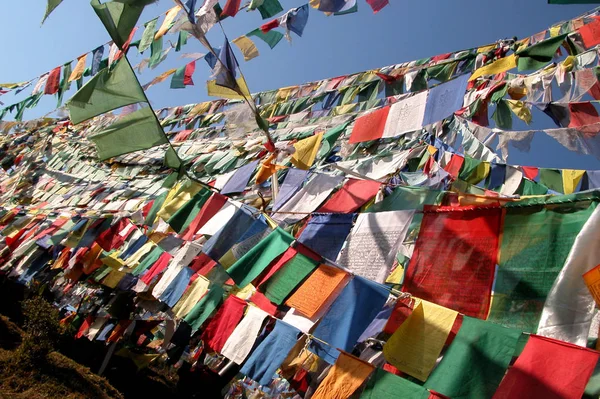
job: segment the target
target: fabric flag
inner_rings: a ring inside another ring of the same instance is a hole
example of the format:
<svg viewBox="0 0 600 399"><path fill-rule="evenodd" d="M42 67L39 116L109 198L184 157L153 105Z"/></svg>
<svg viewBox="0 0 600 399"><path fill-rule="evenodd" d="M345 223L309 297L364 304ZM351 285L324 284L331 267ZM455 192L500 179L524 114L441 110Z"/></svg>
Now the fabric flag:
<svg viewBox="0 0 600 399"><path fill-rule="evenodd" d="M92 55L91 76L95 76L101 68L102 59L104 52L104 45L102 45L97 48L93 50Z"/></svg>
<svg viewBox="0 0 600 399"><path fill-rule="evenodd" d="M460 328L438 367L433 372L425 383L425 387L453 398L492 398L511 361L521 335L520 331L505 328L486 321L464 317Z"/></svg>
<svg viewBox="0 0 600 399"><path fill-rule="evenodd" d="M598 360L599 353L593 350L539 336L532 335L514 365L510 368L492 399L517 398L540 399L554 398L569 399L578 399L582 397L587 383L590 378Z"/></svg>
<svg viewBox="0 0 600 399"><path fill-rule="evenodd" d="M265 33L259 28L258 28L246 34L246 36L254 36L262 40L269 45L272 50L281 40L284 36L283 34L277 31L272 30Z"/></svg>
<svg viewBox="0 0 600 399"><path fill-rule="evenodd" d="M476 70L474 72L469 79L469 81L473 81L482 76L493 75L505 72L517 67L517 59L514 53L510 55L499 59Z"/></svg>
<svg viewBox="0 0 600 399"><path fill-rule="evenodd" d="M150 107L144 107L120 119L119 119L102 131L93 135L88 137L97 147L99 160L102 160L140 150L148 149L161 144L167 144L168 140L156 118L154 113Z"/></svg>
<svg viewBox="0 0 600 399"><path fill-rule="evenodd" d="M375 181L369 180L347 179L349 180L316 211L322 213L351 213L356 211L365 204L375 197L381 187L381 183Z"/></svg>
<svg viewBox="0 0 600 399"><path fill-rule="evenodd" d="M564 34L548 39L541 42L517 51L516 54L518 57L518 71L531 70L537 70L543 68L550 62L551 62L556 52L567 36L567 34Z"/></svg>
<svg viewBox="0 0 600 399"><path fill-rule="evenodd" d="M235 16L239 10L240 6L241 0L227 0L227 1L219 18L223 18L228 16L235 17Z"/></svg>
<svg viewBox="0 0 600 399"><path fill-rule="evenodd" d="M331 260L335 260L343 246L349 233L352 228L354 214L315 214L310 219L307 225L298 238L298 241L305 245L323 257Z"/></svg>
<svg viewBox="0 0 600 399"><path fill-rule="evenodd" d="M173 75L170 86L171 89L175 89L184 88L189 85L194 85L192 78L192 76L195 70L196 65L196 61L192 61L184 66L177 69Z"/></svg>
<svg viewBox="0 0 600 399"><path fill-rule="evenodd" d="M160 301L164 303L170 308L174 306L182 296L188 286L191 276L192 278L193 273L192 269L183 266L179 271L174 279L173 278L159 297L155 294L156 288L152 291L153 296L157 297ZM167 278L166 275L171 270L175 271L180 268L170 268L159 282L159 284L163 282L163 280Z"/></svg>
<svg viewBox="0 0 600 399"><path fill-rule="evenodd" d="M155 41L163 37L169 30L173 25L173 23L181 8L178 4L167 11L165 18L163 22L158 30L154 36L154 41Z"/></svg>
<svg viewBox="0 0 600 399"><path fill-rule="evenodd" d="M585 173L585 170L577 170L563 169L562 172L563 186L564 194L570 194L574 192L582 178Z"/></svg>
<svg viewBox="0 0 600 399"><path fill-rule="evenodd" d="M293 168L289 168L287 171L286 177L281 185L272 207L272 211L276 211L283 205L299 190L306 178L309 172L308 170L304 170Z"/></svg>
<svg viewBox="0 0 600 399"><path fill-rule="evenodd" d="M491 291L497 259L499 237L501 230L502 208L481 209L476 207L451 208L426 206L413 255L408 266L403 291L408 292L415 296L458 311L468 316L485 319L489 308Z"/></svg>
<svg viewBox="0 0 600 399"><path fill-rule="evenodd" d="M360 397L362 399L395 399L400 397L404 399L429 399L429 393L425 388L410 381L404 378L397 376L382 369L377 368L372 376L367 383L365 388Z"/></svg>
<svg viewBox="0 0 600 399"><path fill-rule="evenodd" d="M571 204L553 206L553 208L545 208L532 210L508 206L504 220L502 243L500 249L500 257L494 289L494 297L488 318L491 322L527 332L536 331L544 303L556 279L564 265L576 237L597 205L593 203L586 207L575 207Z"/></svg>
<svg viewBox="0 0 600 399"><path fill-rule="evenodd" d="M249 181L257 166L259 161L257 160L251 162L236 170L232 177L228 180L224 187L221 190L221 194L240 193L244 191Z"/></svg>
<svg viewBox="0 0 600 399"><path fill-rule="evenodd" d="M177 210L168 220L168 224L176 231L180 233L189 226L213 193L207 189L202 189L197 193L184 205Z"/></svg>
<svg viewBox="0 0 600 399"><path fill-rule="evenodd" d="M237 63L235 56L226 36L225 41L219 53L218 61L215 66L214 71L215 81L218 86L220 86L235 90L237 85L235 80L237 75Z"/></svg>
<svg viewBox="0 0 600 399"><path fill-rule="evenodd" d="M294 144L295 151L292 155L290 162L295 166L300 169L308 170L313 164L323 137L323 133L318 133L299 141Z"/></svg>
<svg viewBox="0 0 600 399"><path fill-rule="evenodd" d="M154 68L160 64L164 60L163 55L163 38L162 36L153 41L150 46L151 50L151 55L148 64L148 68Z"/></svg>
<svg viewBox="0 0 600 399"><path fill-rule="evenodd" d="M581 184L581 191L590 190L588 189L596 188L600 188L600 171L596 170L587 170L583 177Z"/></svg>
<svg viewBox="0 0 600 399"><path fill-rule="evenodd" d="M383 136L387 118L390 111L390 106L373 111L366 115L359 117L355 122L349 141L350 144L379 139Z"/></svg>
<svg viewBox="0 0 600 399"><path fill-rule="evenodd" d="M275 320L275 326L271 332L255 349L240 370L240 373L248 376L262 386L268 386L273 378L276 371L281 365L297 341L300 330L290 325L279 320Z"/></svg>
<svg viewBox="0 0 600 399"><path fill-rule="evenodd" d="M80 56L76 65L69 77L68 80L70 82L78 80L82 77L86 66L87 56L87 54Z"/></svg>
<svg viewBox="0 0 600 399"><path fill-rule="evenodd" d="M227 253L236 243L241 242L246 233L257 227L264 227L267 225L259 219L255 220L245 209L238 209L230 219L203 245L202 252L217 261Z"/></svg>
<svg viewBox="0 0 600 399"><path fill-rule="evenodd" d="M422 124L427 125L435 123L448 117L458 110L462 108L464 97L468 83L469 75L462 75L453 80L430 89L427 98L427 102L425 107L424 116Z"/></svg>
<svg viewBox="0 0 600 399"><path fill-rule="evenodd" d="M420 130L423 126L428 94L427 90L398 101L391 105L385 126L382 136L384 138L389 138L413 131Z"/></svg>
<svg viewBox="0 0 600 399"><path fill-rule="evenodd" d="M173 310L178 317L184 317L184 321L189 324L194 331L199 329L212 314L223 300L224 291L222 287L213 285L207 292L209 281L203 276L199 276L192 284L190 288L184 293L184 295ZM177 312L174 311L182 303Z"/></svg>
<svg viewBox="0 0 600 399"><path fill-rule="evenodd" d="M242 100L250 96L249 90L243 77L241 77L236 80L236 85L238 88L239 92L233 89L228 88L217 84L216 80L212 80L207 82L207 87L208 95L211 96L230 99L235 99Z"/></svg>
<svg viewBox="0 0 600 399"><path fill-rule="evenodd" d="M43 24L49 15L61 4L63 0L48 0L48 1L45 14L41 23L42 24Z"/></svg>
<svg viewBox="0 0 600 399"><path fill-rule="evenodd" d="M458 314L457 312L426 301L420 300L409 316L392 335L383 347L383 353L386 360L399 370L421 381L427 380L442 350Z"/></svg>
<svg viewBox="0 0 600 399"><path fill-rule="evenodd" d="M586 49L589 49L596 45L600 43L600 19L596 16L594 16L592 21L579 28L578 31L581 36L584 45ZM585 1L580 0L576 2L572 0L569 3L581 3Z"/></svg>
<svg viewBox="0 0 600 399"><path fill-rule="evenodd" d="M248 306L246 314L233 331L225 343L221 351L221 354L237 364L242 364L250 353L259 334L264 320L268 317L268 313L255 306Z"/></svg>
<svg viewBox="0 0 600 399"><path fill-rule="evenodd" d="M115 44L122 50L131 33L134 28L145 6L151 2L151 0L133 1L122 2L118 1L112 1L101 4L99 0L91 0L91 4L99 18Z"/></svg>
<svg viewBox="0 0 600 399"><path fill-rule="evenodd" d="M55 68L49 73L44 90L44 94L49 95L56 94L59 89L60 80L61 66Z"/></svg>
<svg viewBox="0 0 600 399"><path fill-rule="evenodd" d="M170 76L176 73L178 69L171 69L164 72L153 79L153 80L146 84L142 86L142 90L146 91L151 87L154 85L161 83L167 79Z"/></svg>
<svg viewBox="0 0 600 399"><path fill-rule="evenodd" d="M336 299L313 333L315 337L328 343L332 347L351 352L361 334L381 310L389 295L388 289L384 286L355 275Z"/></svg>
<svg viewBox="0 0 600 399"><path fill-rule="evenodd" d="M346 5L346 0L320 0L317 8L319 11L328 12L338 12L342 10Z"/></svg>
<svg viewBox="0 0 600 399"><path fill-rule="evenodd" d="M57 106L59 108L62 103L64 93L70 89L71 85L70 81L68 80L72 72L71 62L69 62L65 64L64 63L62 73L62 78L60 82L58 93L58 97Z"/></svg>
<svg viewBox="0 0 600 399"><path fill-rule="evenodd" d="M373 365L357 358L349 354L342 352L317 389L312 397L314 399L350 398L354 393L368 378L375 368Z"/></svg>
<svg viewBox="0 0 600 399"><path fill-rule="evenodd" d="M278 227L274 230L264 239L257 245L256 245L226 271L236 283L238 287L243 288L254 280L270 263L273 260L284 252L291 244L294 240L293 236Z"/></svg>
<svg viewBox="0 0 600 399"><path fill-rule="evenodd" d="M192 240L193 236L227 204L227 197L224 196L217 193L213 193L209 200L205 203L200 211L188 226L181 234L181 238L188 241Z"/></svg>
<svg viewBox="0 0 600 399"><path fill-rule="evenodd" d="M307 317L312 319L322 311L324 306L332 296L338 290L349 275L342 270L335 267L324 265L320 265L296 291L290 297L286 302L287 305L296 309L296 311Z"/></svg>
<svg viewBox="0 0 600 399"><path fill-rule="evenodd" d="M121 58L112 70L106 68L91 79L67 102L71 120L73 124L77 124L101 114L128 105L140 102L145 102L146 98L141 87L140 87L133 71L126 58Z"/></svg>
<svg viewBox="0 0 600 399"><path fill-rule="evenodd" d="M144 30L142 37L138 46L138 52L142 53L149 48L154 40L156 28L158 17L157 17L144 24L145 29Z"/></svg>
<svg viewBox="0 0 600 399"><path fill-rule="evenodd" d="M554 283L545 301L537 331L540 335L569 342L581 346L586 346L594 313L595 303L582 277L587 272L600 263L600 248L595 244L600 238L600 208L596 207L592 214L578 234L570 251L566 261Z"/></svg>
<svg viewBox="0 0 600 399"><path fill-rule="evenodd" d="M205 344L212 349L220 353L225 343L237 325L243 317L246 306L246 302L234 295L230 295L224 302L215 315L208 324L204 330L201 337Z"/></svg>
<svg viewBox="0 0 600 399"><path fill-rule="evenodd" d="M318 262L313 257L305 255L308 251L299 248L295 256L262 285L261 289L269 300L277 305L281 305L289 295L311 272L317 268Z"/></svg>
<svg viewBox="0 0 600 399"><path fill-rule="evenodd" d="M600 117L593 103L587 102L581 103L570 103L568 104L570 115L570 121L567 127L573 128L580 127L593 124L600 122Z"/></svg>
<svg viewBox="0 0 600 399"><path fill-rule="evenodd" d="M373 11L373 13L377 13L378 12L383 8L389 4L389 1L387 0L367 0L367 2L371 7Z"/></svg>
<svg viewBox="0 0 600 399"><path fill-rule="evenodd" d="M257 6L263 20L274 16L283 10L283 8L278 0L264 0L261 5Z"/></svg>
<svg viewBox="0 0 600 399"><path fill-rule="evenodd" d="M279 18L280 26L285 27L287 32L288 39L289 41L289 30L301 37L304 29L307 23L309 14L309 7L308 3L301 6L290 10L285 14Z"/></svg>
<svg viewBox="0 0 600 399"><path fill-rule="evenodd" d="M232 41L240 50L242 53L245 61L248 61L260 55L253 41L246 36L240 36Z"/></svg>

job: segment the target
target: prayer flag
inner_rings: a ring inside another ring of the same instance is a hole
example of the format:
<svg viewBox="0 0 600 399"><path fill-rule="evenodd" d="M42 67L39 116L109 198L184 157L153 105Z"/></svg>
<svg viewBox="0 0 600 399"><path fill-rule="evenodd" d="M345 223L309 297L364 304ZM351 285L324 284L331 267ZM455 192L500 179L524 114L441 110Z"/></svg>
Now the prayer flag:
<svg viewBox="0 0 600 399"><path fill-rule="evenodd" d="M292 155L290 162L295 166L300 169L308 170L313 164L323 137L323 133L319 133L299 141L294 144L295 151Z"/></svg>
<svg viewBox="0 0 600 399"><path fill-rule="evenodd" d="M349 178L347 182L324 203L317 211L321 213L353 213L377 195L381 186L380 182L369 180L361 180Z"/></svg>
<svg viewBox="0 0 600 399"><path fill-rule="evenodd" d="M63 0L48 0L45 14L41 23L42 24L43 24L49 15L61 4Z"/></svg>
<svg viewBox="0 0 600 399"><path fill-rule="evenodd" d="M551 38L517 51L516 54L518 57L518 71L531 70L536 70L542 68L551 62L556 52L564 40L567 36L567 34L564 34Z"/></svg>
<svg viewBox="0 0 600 399"><path fill-rule="evenodd" d="M245 61L248 61L258 56L259 54L258 50L255 45L253 41L246 36L240 36L232 41L240 50L242 53Z"/></svg>
<svg viewBox="0 0 600 399"><path fill-rule="evenodd" d="M145 29L144 30L142 37L138 46L138 52L142 53L149 48L154 40L155 35L155 31L158 18L158 16L144 24Z"/></svg>
<svg viewBox="0 0 600 399"><path fill-rule="evenodd" d="M124 45L130 36L131 31L133 30L146 4L149 3L149 0L137 1L111 1L101 4L99 0L91 0L91 4L102 23L112 39L119 49L123 49Z"/></svg>
<svg viewBox="0 0 600 399"><path fill-rule="evenodd" d="M395 375L380 368L377 368L372 376L368 381L364 391L359 398L364 399L395 399L400 397L404 399L429 399L429 393L425 388L406 379Z"/></svg>
<svg viewBox="0 0 600 399"><path fill-rule="evenodd" d="M204 343L214 351L221 352L225 343L237 325L243 317L246 306L246 302L234 295L230 295L224 302L215 315L208 324L204 330L201 337Z"/></svg>
<svg viewBox="0 0 600 399"><path fill-rule="evenodd" d="M343 246L352 227L352 223L354 218L354 214L315 214L310 219L307 225L298 238L298 241L305 245L323 257L331 260L335 260Z"/></svg>
<svg viewBox="0 0 600 399"><path fill-rule="evenodd" d="M76 65L69 77L68 80L70 82L75 81L81 78L85 69L86 65L87 58L87 54L80 56Z"/></svg>
<svg viewBox="0 0 600 399"><path fill-rule="evenodd" d="M246 36L254 36L262 40L269 45L272 50L281 40L284 36L283 34L277 31L271 30L267 32L263 32L260 28L258 28L246 34Z"/></svg>
<svg viewBox="0 0 600 399"><path fill-rule="evenodd" d="M44 90L44 94L50 95L58 93L60 81L61 66L55 68L49 73Z"/></svg>
<svg viewBox="0 0 600 399"><path fill-rule="evenodd" d="M314 399L350 398L354 393L368 378L376 367L347 353L340 353L338 358L323 380L319 385L312 397Z"/></svg>
<svg viewBox="0 0 600 399"><path fill-rule="evenodd" d="M349 141L350 144L374 140L381 138L386 127L386 121L391 108L388 106L369 113L356 119Z"/></svg>
<svg viewBox="0 0 600 399"><path fill-rule="evenodd" d="M184 88L188 85L194 85L192 78L192 76L195 70L196 62L192 61L184 66L177 69L173 75L171 82L170 88L173 89Z"/></svg>
<svg viewBox="0 0 600 399"><path fill-rule="evenodd" d="M578 29L578 31L581 36L584 45L586 49L589 49L596 45L600 43L600 19L596 16L592 16L593 20ZM580 0L576 2L585 2ZM598 4L598 1L593 2ZM569 1L575 3L575 1ZM567 1L569 0L562 0Z"/></svg>
<svg viewBox="0 0 600 399"><path fill-rule="evenodd" d="M164 36L169 30L172 27L174 19L175 19L181 9L181 8L178 4L167 11L165 18L163 22L158 30L154 36L154 41L156 41Z"/></svg>

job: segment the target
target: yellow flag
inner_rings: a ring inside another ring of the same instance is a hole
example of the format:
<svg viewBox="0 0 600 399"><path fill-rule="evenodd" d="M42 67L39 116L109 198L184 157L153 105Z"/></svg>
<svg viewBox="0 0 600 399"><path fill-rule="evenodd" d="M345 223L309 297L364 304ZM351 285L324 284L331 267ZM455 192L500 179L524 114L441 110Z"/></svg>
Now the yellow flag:
<svg viewBox="0 0 600 399"><path fill-rule="evenodd" d="M246 62L258 56L259 54L258 50L253 41L246 36L240 36L232 41L240 50L242 53Z"/></svg>
<svg viewBox="0 0 600 399"><path fill-rule="evenodd" d="M512 55L497 60L490 64L482 67L476 70L472 75L469 80L470 81L474 80L481 76L488 75L494 75L499 73L504 72L517 67L516 57L515 54L510 54Z"/></svg>
<svg viewBox="0 0 600 399"><path fill-rule="evenodd" d="M178 69L171 69L167 71L156 77L150 82L143 86L143 89L146 90L150 87L154 85L162 82L167 79L170 75L174 74L177 70Z"/></svg>
<svg viewBox="0 0 600 399"><path fill-rule="evenodd" d="M158 211L157 216L161 218L166 221L180 208L202 189L202 186L194 182L193 182L188 186L182 189L169 201L165 201L165 205Z"/></svg>
<svg viewBox="0 0 600 399"><path fill-rule="evenodd" d="M511 110L517 117L525 122L525 123L530 124L532 120L532 115L530 110L523 101L511 100L505 100Z"/></svg>
<svg viewBox="0 0 600 399"><path fill-rule="evenodd" d="M278 91L276 95L277 102L286 101L293 91L297 89L297 86L289 86L291 87L286 87L278 89Z"/></svg>
<svg viewBox="0 0 600 399"><path fill-rule="evenodd" d="M585 170L575 170L565 169L562 171L562 175L564 194L570 194L574 192L577 186L585 173Z"/></svg>
<svg viewBox="0 0 600 399"><path fill-rule="evenodd" d="M298 169L308 170L312 165L314 161L321 143L323 135L323 133L320 133L302 140L301 140L294 144L295 152L292 156L291 163L295 165Z"/></svg>
<svg viewBox="0 0 600 399"><path fill-rule="evenodd" d="M410 315L392 335L383 348L384 357L388 362L400 370L422 381L426 380L434 367L458 314L457 312L423 300L421 300Z"/></svg>
<svg viewBox="0 0 600 399"><path fill-rule="evenodd" d="M195 105L189 113L189 116L201 115L209 111L211 104L211 102L202 102L204 103L199 103Z"/></svg>
<svg viewBox="0 0 600 399"><path fill-rule="evenodd" d="M353 112L356 107L359 104L355 103L351 103L353 104L348 104L334 107L331 112L331 116L337 116L347 114Z"/></svg>
<svg viewBox="0 0 600 399"><path fill-rule="evenodd" d="M180 6L176 4L176 6L167 11L165 19L162 24L161 26L155 35L154 40L157 40L166 34L171 27L174 20L180 10Z"/></svg>
<svg viewBox="0 0 600 399"><path fill-rule="evenodd" d="M480 47L477 49L477 53L489 53L487 52L494 50L496 47L496 43Z"/></svg>
<svg viewBox="0 0 600 399"><path fill-rule="evenodd" d="M85 69L87 58L87 54L84 55L79 57L77 63L70 76L68 80L69 82L77 80L81 78Z"/></svg>
<svg viewBox="0 0 600 399"><path fill-rule="evenodd" d="M173 312L177 317L182 318L186 316L193 308L200 299L208 292L208 288L210 283L208 279L203 276L198 276L187 289L184 294L181 298L173 308Z"/></svg>
<svg viewBox="0 0 600 399"><path fill-rule="evenodd" d="M29 82L21 82L19 83L0 83L0 87L6 89L13 89L24 85Z"/></svg>
<svg viewBox="0 0 600 399"><path fill-rule="evenodd" d="M218 97L230 99L244 99L244 96L237 92L231 89L216 85L216 80L212 80L207 82L208 95ZM244 79L241 76L237 81L238 86L243 94L247 97L251 96L250 95L248 88Z"/></svg>
<svg viewBox="0 0 600 399"><path fill-rule="evenodd" d="M550 33L550 37L555 37L559 35L560 33L561 26L559 25L555 26L553 26L549 29Z"/></svg>

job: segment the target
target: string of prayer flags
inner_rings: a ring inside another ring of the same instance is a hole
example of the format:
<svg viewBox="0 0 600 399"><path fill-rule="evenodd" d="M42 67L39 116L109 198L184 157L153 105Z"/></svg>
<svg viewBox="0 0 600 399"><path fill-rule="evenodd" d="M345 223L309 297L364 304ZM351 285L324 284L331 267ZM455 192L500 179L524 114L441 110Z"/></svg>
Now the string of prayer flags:
<svg viewBox="0 0 600 399"><path fill-rule="evenodd" d="M513 366L508 371L494 395L493 399L524 397L533 399L554 398L574 399L582 397L587 383L598 361L599 352L571 344L535 335L531 335L525 347Z"/></svg>
<svg viewBox="0 0 600 399"><path fill-rule="evenodd" d="M246 36L240 36L232 41L240 50L242 53L245 61L248 61L260 55L253 41Z"/></svg>
<svg viewBox="0 0 600 399"><path fill-rule="evenodd" d="M425 388L406 379L395 375L380 368L377 368L367 383L365 388L360 397L362 399L394 399L400 397L408 399L430 399L429 393Z"/></svg>
<svg viewBox="0 0 600 399"><path fill-rule="evenodd" d="M332 347L351 352L361 334L376 316L382 308L388 298L389 292L386 287L355 275L348 283L333 303L314 331L314 337L326 342Z"/></svg>
<svg viewBox="0 0 600 399"><path fill-rule="evenodd" d="M115 109L138 102L145 102L146 98L141 87L139 85L134 72L128 62L125 58L121 58L112 70L106 68L101 71L84 85L67 103L71 120L75 125L86 120Z"/></svg>
<svg viewBox="0 0 600 399"><path fill-rule="evenodd" d="M337 290L338 291L348 276L348 274L342 270L332 266L321 264L297 289L286 301L286 305L295 309L296 311L310 319L312 319L324 310L324 306Z"/></svg>
<svg viewBox="0 0 600 399"><path fill-rule="evenodd" d="M276 371L283 362L296 343L301 330L279 320L275 320L275 326L269 334L253 351L240 370L240 373L247 375L261 385L266 386L270 383Z"/></svg>
<svg viewBox="0 0 600 399"><path fill-rule="evenodd" d="M595 204L581 203L575 207L558 205L554 207L530 210L510 206L505 213L499 264L494 289L494 297L488 318L491 322L529 332L536 331L545 300L566 260L577 234L582 228L595 208Z"/></svg>
<svg viewBox="0 0 600 399"><path fill-rule="evenodd" d="M170 86L171 89L175 89L184 88L189 85L194 85L192 78L192 76L195 70L196 65L196 61L193 61L177 69L173 75Z"/></svg>
<svg viewBox="0 0 600 399"><path fill-rule="evenodd" d="M460 210L452 208L437 208L426 205L415 249L407 270L403 291L418 297L458 311L468 316L485 319L489 308L491 291L497 259L502 213L501 207L485 209L466 207Z"/></svg>
<svg viewBox="0 0 600 399"><path fill-rule="evenodd" d="M521 332L503 327L481 320L465 316L456 336L445 353L443 359L426 381L425 386L452 398L471 397L492 397L504 375L511 361L517 347Z"/></svg>
<svg viewBox="0 0 600 399"><path fill-rule="evenodd" d="M99 0L91 0L91 5L106 29L114 43L119 49L123 49L124 45L130 36L131 31L135 28L137 22L145 6L153 1L146 0L131 2L111 1L101 4Z"/></svg>
<svg viewBox="0 0 600 399"><path fill-rule="evenodd" d="M426 381L431 373L442 350L458 314L457 312L420 299L418 303L408 317L392 335L383 347L383 353L387 361L399 370L408 374L421 381Z"/></svg>
<svg viewBox="0 0 600 399"><path fill-rule="evenodd" d="M375 368L372 364L368 363L342 351L333 366L319 385L312 398L316 399L345 398L351 397L355 392L368 378Z"/></svg>

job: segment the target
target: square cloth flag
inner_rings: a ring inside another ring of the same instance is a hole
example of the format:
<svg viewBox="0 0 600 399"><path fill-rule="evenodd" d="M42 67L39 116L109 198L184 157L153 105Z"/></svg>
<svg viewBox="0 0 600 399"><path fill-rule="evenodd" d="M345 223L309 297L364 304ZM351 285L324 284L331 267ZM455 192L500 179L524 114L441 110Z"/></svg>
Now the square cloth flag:
<svg viewBox="0 0 600 399"><path fill-rule="evenodd" d="M451 208L426 206L414 253L408 266L403 291L408 292L415 296L458 311L468 316L485 319L487 315L490 302L490 297L497 257L502 214L501 208L481 209L474 207Z"/></svg>

